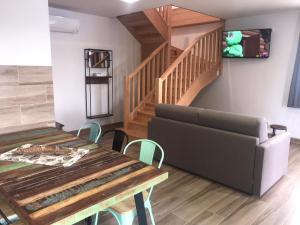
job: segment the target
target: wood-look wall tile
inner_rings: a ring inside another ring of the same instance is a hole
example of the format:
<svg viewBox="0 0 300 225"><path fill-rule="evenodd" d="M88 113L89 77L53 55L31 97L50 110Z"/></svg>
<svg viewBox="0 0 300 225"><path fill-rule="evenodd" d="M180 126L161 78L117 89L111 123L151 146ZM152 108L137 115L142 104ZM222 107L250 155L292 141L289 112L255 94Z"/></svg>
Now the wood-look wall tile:
<svg viewBox="0 0 300 225"><path fill-rule="evenodd" d="M47 101L49 103L53 103L54 101L54 100L53 85L49 85L46 87Z"/></svg>
<svg viewBox="0 0 300 225"><path fill-rule="evenodd" d="M41 85L26 85L22 86L0 86L0 107L5 107L12 106L29 104L33 104L46 103L47 99L47 90L45 86Z"/></svg>
<svg viewBox="0 0 300 225"><path fill-rule="evenodd" d="M29 105L21 106L21 120L22 124L32 124L47 121L53 121L54 119L54 105L51 103L47 103L45 104L41 104Z"/></svg>
<svg viewBox="0 0 300 225"><path fill-rule="evenodd" d="M0 66L0 86L7 85L16 85L18 82L18 68L15 66Z"/></svg>
<svg viewBox="0 0 300 225"><path fill-rule="evenodd" d="M0 133L3 133L23 130L30 127L31 128L46 126L51 121L54 125L54 116L52 74L52 69L48 66L0 66Z"/></svg>
<svg viewBox="0 0 300 225"><path fill-rule="evenodd" d="M43 94L46 95L47 87L43 85L24 85L19 86L0 86L0 96L1 98L20 97L29 97L35 95L39 95Z"/></svg>
<svg viewBox="0 0 300 225"><path fill-rule="evenodd" d="M0 106L3 107L8 107L15 106L26 105L30 104L29 105L36 103L41 103L46 102L46 96L44 95L40 95L38 96L33 96L29 98L23 97L25 98L18 98L14 97L10 98L0 98Z"/></svg>
<svg viewBox="0 0 300 225"><path fill-rule="evenodd" d="M13 126L17 125L21 123L21 120L20 107L18 106L14 107L8 107L0 108L0 127L3 128L11 126Z"/></svg>
<svg viewBox="0 0 300 225"><path fill-rule="evenodd" d="M19 82L21 85L30 84L52 84L52 71L51 67L47 66L20 66L19 69Z"/></svg>

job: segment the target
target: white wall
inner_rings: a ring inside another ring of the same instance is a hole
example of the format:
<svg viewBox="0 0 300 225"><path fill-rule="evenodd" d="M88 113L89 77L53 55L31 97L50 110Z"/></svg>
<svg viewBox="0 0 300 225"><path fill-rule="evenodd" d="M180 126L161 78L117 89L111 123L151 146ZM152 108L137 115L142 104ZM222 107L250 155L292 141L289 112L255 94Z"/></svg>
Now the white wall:
<svg viewBox="0 0 300 225"><path fill-rule="evenodd" d="M16 0L1 0L0 5L0 65L23 65L46 66L51 66L50 36L49 29L48 4L48 0L28 0L24 1Z"/></svg>
<svg viewBox="0 0 300 225"><path fill-rule="evenodd" d="M288 11L288 12L232 19L226 20L226 29L272 28L271 52L269 59L224 59L224 66L223 75L214 83L198 96L193 105L201 107L252 115L266 117L271 123L286 124L293 137L300 138L300 109L286 108L287 101L297 48L297 42L299 38L300 24L300 11Z"/></svg>
<svg viewBox="0 0 300 225"><path fill-rule="evenodd" d="M172 46L174 46L178 48L183 49L187 48L191 42L192 42L198 37L202 34L203 34L212 30L213 30L224 23L222 22L215 22L217 23L212 23L194 26L175 28L172 29L172 35L171 40Z"/></svg>
<svg viewBox="0 0 300 225"><path fill-rule="evenodd" d="M65 125L65 130L74 130L78 128L87 121L85 115L85 97L84 74L84 59L83 52L85 48L108 49L113 50L114 62L113 61L114 69L114 117L99 120L101 124L112 123L123 121L123 100L124 76L130 73L140 63L140 45L121 23L116 19L96 16L58 9L50 8L50 13L67 17L79 19L80 23L79 33L75 34L51 33L51 40L53 73L54 87L55 115L57 121ZM103 95L102 100L108 98Z"/></svg>

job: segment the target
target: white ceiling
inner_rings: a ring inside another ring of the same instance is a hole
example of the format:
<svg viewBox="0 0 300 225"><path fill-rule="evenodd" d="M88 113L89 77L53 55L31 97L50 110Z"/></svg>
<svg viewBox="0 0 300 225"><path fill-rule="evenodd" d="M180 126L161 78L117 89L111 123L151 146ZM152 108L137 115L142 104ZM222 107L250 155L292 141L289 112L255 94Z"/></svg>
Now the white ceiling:
<svg viewBox="0 0 300 225"><path fill-rule="evenodd" d="M92 14L109 17L113 17L126 14L143 10L147 8L151 8L163 5L171 4L215 16L226 19L231 18L244 16L248 16L266 13L270 13L275 11L296 9L300 9L300 0L172 0L141 0L138 2L131 4L125 3L118 0L49 0L49 5L54 7L77 11Z"/></svg>

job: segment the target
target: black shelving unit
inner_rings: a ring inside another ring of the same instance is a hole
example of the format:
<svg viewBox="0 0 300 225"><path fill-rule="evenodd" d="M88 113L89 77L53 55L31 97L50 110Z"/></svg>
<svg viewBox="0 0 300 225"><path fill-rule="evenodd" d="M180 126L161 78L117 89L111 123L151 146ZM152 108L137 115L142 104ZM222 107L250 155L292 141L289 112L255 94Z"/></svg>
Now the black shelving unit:
<svg viewBox="0 0 300 225"><path fill-rule="evenodd" d="M101 118L113 116L113 54L112 50L92 49L84 49L85 69L85 86L86 108L86 118L91 119L97 118Z"/></svg>

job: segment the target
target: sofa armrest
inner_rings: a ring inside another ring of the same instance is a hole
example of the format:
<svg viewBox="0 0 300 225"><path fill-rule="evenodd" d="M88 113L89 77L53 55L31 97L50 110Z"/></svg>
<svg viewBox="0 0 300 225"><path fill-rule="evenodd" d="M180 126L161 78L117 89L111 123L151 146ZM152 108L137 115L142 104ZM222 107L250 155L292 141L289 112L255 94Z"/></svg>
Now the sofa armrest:
<svg viewBox="0 0 300 225"><path fill-rule="evenodd" d="M287 173L288 166L288 162L290 143L290 134L286 132L275 136L269 139L265 142L261 144L256 147L255 165L254 174L254 189L253 191L255 195L261 196L275 184L281 177Z"/></svg>

